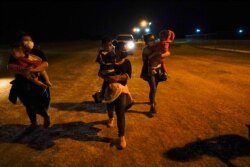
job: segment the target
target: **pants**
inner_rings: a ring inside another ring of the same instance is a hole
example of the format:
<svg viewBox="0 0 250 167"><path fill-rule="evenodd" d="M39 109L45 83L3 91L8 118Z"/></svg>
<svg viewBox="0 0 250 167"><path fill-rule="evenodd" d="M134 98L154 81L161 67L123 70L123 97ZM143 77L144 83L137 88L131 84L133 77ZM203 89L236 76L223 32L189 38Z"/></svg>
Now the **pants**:
<svg viewBox="0 0 250 167"><path fill-rule="evenodd" d="M150 89L149 93L149 97L150 103L151 105L155 104L155 98L158 84L159 80L158 82L157 78L153 75L149 77L148 81Z"/></svg>
<svg viewBox="0 0 250 167"><path fill-rule="evenodd" d="M20 85L18 87L17 93L18 97L25 107L26 109L26 111L30 120L31 124L37 124L36 114L38 114L44 117L49 117L48 111L50 103L50 92L49 88L44 91L43 90L43 89L36 85L35 85L32 83L26 82L28 83L20 83Z"/></svg>
<svg viewBox="0 0 250 167"><path fill-rule="evenodd" d="M108 82L104 80L102 86L101 91L101 95L104 96L105 90L109 85L109 82Z"/></svg>
<svg viewBox="0 0 250 167"><path fill-rule="evenodd" d="M108 117L111 118L113 118L113 111L115 110L117 118L118 135L120 137L125 135L125 112L127 109L128 102L129 96L126 94L122 93L114 102L107 104Z"/></svg>

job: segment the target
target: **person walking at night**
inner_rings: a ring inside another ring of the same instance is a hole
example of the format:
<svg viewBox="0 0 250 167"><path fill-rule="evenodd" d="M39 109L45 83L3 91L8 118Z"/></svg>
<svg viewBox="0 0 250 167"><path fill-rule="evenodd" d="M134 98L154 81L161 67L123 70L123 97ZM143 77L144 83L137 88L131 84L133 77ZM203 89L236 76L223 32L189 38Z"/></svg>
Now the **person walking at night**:
<svg viewBox="0 0 250 167"><path fill-rule="evenodd" d="M130 78L131 78L132 70L130 61L126 58L128 54L127 54L125 46L125 43L121 42L119 42L115 44L116 63L115 61L115 72L116 74L112 76L101 76L105 81L109 83L108 89L110 89L110 91L106 91L104 97L104 99L108 99L107 104L108 119L107 126L109 127L113 127L114 121L114 117L113 112L115 111L117 118L117 122L119 141L119 147L122 149L126 148L125 129L125 112L133 105L133 101L128 88L127 83Z"/></svg>
<svg viewBox="0 0 250 167"><path fill-rule="evenodd" d="M140 76L142 79L148 82L150 89L149 93L150 109L150 113L157 113L156 102L155 98L156 94L157 87L159 82L162 81L167 80L164 78L164 74L161 69L161 64L162 60L160 60L170 55L169 52L163 52L163 54L161 49L156 50L152 49L155 45L155 36L152 34L148 34L144 36L145 47L143 49L142 56L143 64ZM158 64L160 64L156 66L158 67L154 69L151 65L156 63L151 61L155 61L155 59L150 59L153 57L157 57Z"/></svg>
<svg viewBox="0 0 250 167"><path fill-rule="evenodd" d="M50 125L50 117L48 111L50 104L50 91L49 86L45 89L39 86L27 78L27 77L31 75L30 73L35 73L33 74L39 73L45 70L48 66L48 60L45 54L40 50L33 47L34 43L30 35L26 33L22 33L18 40L22 45L24 49L25 56L28 60L30 56L35 55L41 59L41 63L37 66L35 68L23 69L16 68L12 68L11 64L15 64L19 61L11 55L9 59L8 68L9 70L15 73L15 79L11 83L12 85L10 90L9 99L12 103L16 104L18 97L26 109L27 114L31 123L31 125L27 129L28 131L32 131L38 127L37 118L36 119L37 114L41 115L44 121L43 124L44 128L48 128ZM41 75L37 77L41 82L45 83L45 80Z"/></svg>

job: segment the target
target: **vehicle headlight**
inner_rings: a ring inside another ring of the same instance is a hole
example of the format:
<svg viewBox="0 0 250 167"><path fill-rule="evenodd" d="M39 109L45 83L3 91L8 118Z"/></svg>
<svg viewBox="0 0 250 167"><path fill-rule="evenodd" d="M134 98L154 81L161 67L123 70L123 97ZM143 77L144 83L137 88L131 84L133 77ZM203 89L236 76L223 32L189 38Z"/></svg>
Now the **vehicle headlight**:
<svg viewBox="0 0 250 167"><path fill-rule="evenodd" d="M129 49L133 49L135 47L135 43L131 41L127 43L128 50Z"/></svg>

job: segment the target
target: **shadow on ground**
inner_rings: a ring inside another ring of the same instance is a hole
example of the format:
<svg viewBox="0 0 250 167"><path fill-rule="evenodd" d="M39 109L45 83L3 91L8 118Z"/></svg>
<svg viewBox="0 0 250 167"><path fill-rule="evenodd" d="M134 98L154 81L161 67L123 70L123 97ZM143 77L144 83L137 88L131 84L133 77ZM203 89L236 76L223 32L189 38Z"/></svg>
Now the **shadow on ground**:
<svg viewBox="0 0 250 167"><path fill-rule="evenodd" d="M151 113L153 112L147 111L139 111L131 109L127 110L127 113L132 113L145 115L146 117L151 118L155 116ZM147 104L145 105L150 105L150 103L146 101L136 101L133 103L133 107L135 105L142 105L140 104L144 105Z"/></svg>
<svg viewBox="0 0 250 167"><path fill-rule="evenodd" d="M230 167L234 167L236 166L229 161L237 157L246 156L250 156L250 143L249 139L243 137L238 135L231 134L229 135L223 135L203 140L199 140L191 143L186 144L185 146L181 147L174 148L164 153L164 156L169 159L176 161L184 162L196 160L200 158L204 155L206 155L218 158L228 166Z"/></svg>
<svg viewBox="0 0 250 167"><path fill-rule="evenodd" d="M74 140L85 141L95 141L113 144L114 145L114 140L110 138L98 136L98 132L102 130L92 126L99 124L105 124L107 121L97 121L95 122L86 123L82 122L73 122L61 124L56 124L52 126L52 127L48 129L44 129L43 127L38 127L32 131L27 131L27 126L18 124L14 124L0 125L0 144L5 142L10 143L16 143L25 144L34 149L40 150L44 150L49 148L55 145L54 141L61 138L69 138Z"/></svg>
<svg viewBox="0 0 250 167"><path fill-rule="evenodd" d="M149 118L153 118L154 116L150 111L146 111L142 112L142 111L133 110L129 109L131 110L127 110L127 113L131 113L140 114L144 115Z"/></svg>
<svg viewBox="0 0 250 167"><path fill-rule="evenodd" d="M53 108L57 108L58 110L67 111L84 111L94 113L106 113L106 104L102 103L96 103L93 101L83 101L85 102L77 103L72 103L68 102L60 103L51 103L51 107Z"/></svg>

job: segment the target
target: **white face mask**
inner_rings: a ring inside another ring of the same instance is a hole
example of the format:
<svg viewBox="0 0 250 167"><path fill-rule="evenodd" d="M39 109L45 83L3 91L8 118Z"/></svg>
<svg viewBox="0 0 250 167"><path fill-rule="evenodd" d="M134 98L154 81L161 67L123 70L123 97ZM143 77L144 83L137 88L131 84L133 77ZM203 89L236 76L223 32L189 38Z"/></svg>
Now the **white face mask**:
<svg viewBox="0 0 250 167"><path fill-rule="evenodd" d="M32 50L34 46L34 42L32 41L23 41L24 46L31 50L31 48Z"/></svg>

